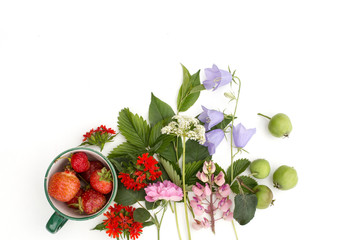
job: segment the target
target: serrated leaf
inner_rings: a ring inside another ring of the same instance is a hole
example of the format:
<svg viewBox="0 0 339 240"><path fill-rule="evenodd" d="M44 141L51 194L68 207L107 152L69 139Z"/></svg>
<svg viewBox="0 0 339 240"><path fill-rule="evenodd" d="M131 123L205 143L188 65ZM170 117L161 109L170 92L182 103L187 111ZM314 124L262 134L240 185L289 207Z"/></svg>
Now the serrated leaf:
<svg viewBox="0 0 339 240"><path fill-rule="evenodd" d="M118 121L118 126L121 133L126 139L127 141L136 146L142 148L147 148L148 146L149 134L150 129L148 124L147 123L142 117L132 113L130 111L128 108L124 108L126 109L121 110L119 114Z"/></svg>
<svg viewBox="0 0 339 240"><path fill-rule="evenodd" d="M239 175L245 171L247 169L251 162L248 159L244 158L243 159L239 159L233 162L233 179L234 179ZM231 184L232 181L231 176L231 166L229 166L226 173L226 179L228 184Z"/></svg>
<svg viewBox="0 0 339 240"><path fill-rule="evenodd" d="M151 214L146 209L142 208L138 208L134 210L133 217L136 222L144 223L145 222L151 217Z"/></svg>
<svg viewBox="0 0 339 240"><path fill-rule="evenodd" d="M174 166L171 162L167 161L164 159L160 157L159 160L160 164L161 163L165 170L167 174L173 183L181 187L182 185L182 181L180 176L178 172L178 168L177 166L177 171Z"/></svg>
<svg viewBox="0 0 339 240"><path fill-rule="evenodd" d="M187 163L202 160L206 159L210 159L213 157L209 155L208 148L200 144L196 141L192 140L187 140L186 143L186 151L185 162Z"/></svg>
<svg viewBox="0 0 339 240"><path fill-rule="evenodd" d="M199 160L201 161L197 161L186 163L185 170L185 181L188 186L193 185L198 181L198 178L196 176L197 172L201 169L202 169L203 165L205 161L206 160Z"/></svg>
<svg viewBox="0 0 339 240"><path fill-rule="evenodd" d="M244 225L250 222L253 218L255 214L257 203L257 198L255 194L239 194L235 196L234 200L235 206L233 214L234 219L241 225Z"/></svg>
<svg viewBox="0 0 339 240"><path fill-rule="evenodd" d="M97 225L91 230L97 230L101 231L106 230L106 225L105 227L104 223L101 223Z"/></svg>
<svg viewBox="0 0 339 240"><path fill-rule="evenodd" d="M145 198L145 192L143 189L138 191L135 191L130 189L126 189L119 181L117 194L114 200L117 203L126 206L132 205L138 201L143 201Z"/></svg>
<svg viewBox="0 0 339 240"><path fill-rule="evenodd" d="M258 185L257 181L254 179L248 176L238 176L245 186L246 186L251 189ZM234 181L232 185L231 184L231 189L235 194L239 194L240 193L238 181ZM241 186L244 193L253 193L245 187L243 186Z"/></svg>
<svg viewBox="0 0 339 240"><path fill-rule="evenodd" d="M163 121L160 121L151 127L151 129L149 139L149 144L151 147L155 145L158 139L161 135L161 130L163 127Z"/></svg>
<svg viewBox="0 0 339 240"><path fill-rule="evenodd" d="M160 121L170 118L172 118L175 114L173 110L169 105L158 98L154 96L153 92L151 95L151 102L149 108L149 121L152 127Z"/></svg>
<svg viewBox="0 0 339 240"><path fill-rule="evenodd" d="M119 157L126 156L131 154L134 155L139 155L145 152L146 151L142 148L138 147L134 145L129 142L123 142L111 151L108 155L108 159L113 159Z"/></svg>

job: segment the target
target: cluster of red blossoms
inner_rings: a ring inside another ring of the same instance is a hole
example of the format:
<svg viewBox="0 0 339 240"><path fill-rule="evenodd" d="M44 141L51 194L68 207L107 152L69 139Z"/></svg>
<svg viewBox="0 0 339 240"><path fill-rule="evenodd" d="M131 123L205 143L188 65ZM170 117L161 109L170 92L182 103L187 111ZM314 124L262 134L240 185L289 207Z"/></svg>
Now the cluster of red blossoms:
<svg viewBox="0 0 339 240"><path fill-rule="evenodd" d="M148 185L149 181L153 181L160 177L162 173L157 165L158 161L151 156L148 156L148 153L146 153L141 156L139 156L137 160L133 162L127 170L127 173L121 172L120 172L118 177L127 189L139 190L146 187Z"/></svg>
<svg viewBox="0 0 339 240"><path fill-rule="evenodd" d="M99 126L101 127L97 127L97 129L92 129L88 132L82 136L84 137L82 145L88 144L89 145L96 145L100 147L101 149L102 150L106 142L111 142L116 135L115 136L116 132L113 129L109 128L108 128L104 125Z"/></svg>
<svg viewBox="0 0 339 240"><path fill-rule="evenodd" d="M128 240L130 238L134 240L138 238L142 232L142 223L134 221L133 215L135 208L128 206L123 206L119 204L114 204L114 207L110 206L108 211L103 215L108 218L104 220L103 223L105 225L106 231L109 237L118 238L122 236L120 235L127 236Z"/></svg>
<svg viewBox="0 0 339 240"><path fill-rule="evenodd" d="M108 129L105 125L101 125L101 126L94 130L95 129L91 129L89 132L85 132L87 133L82 136L84 137L83 142L89 139L90 139L93 134L98 133L101 135L103 135L105 133L115 135L116 133L113 129L109 128Z"/></svg>

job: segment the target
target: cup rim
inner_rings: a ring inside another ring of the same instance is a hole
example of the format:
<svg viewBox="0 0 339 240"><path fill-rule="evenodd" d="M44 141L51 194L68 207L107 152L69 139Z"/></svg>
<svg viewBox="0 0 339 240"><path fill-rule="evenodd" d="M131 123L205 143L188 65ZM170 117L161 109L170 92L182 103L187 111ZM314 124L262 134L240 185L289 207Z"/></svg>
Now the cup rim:
<svg viewBox="0 0 339 240"><path fill-rule="evenodd" d="M114 167L112 163L101 153L93 149L84 147L75 147L64 151L56 156L50 164L46 172L44 179L44 188L46 197L51 207L60 215L70 220L82 221L92 219L103 213L108 207L115 198L117 191L118 185L116 172ZM72 151L76 151L77 150L83 150L90 151L102 157L109 166L110 167L113 179L113 190L110 197L105 205L102 209L95 213L87 216L86 217L78 218L67 215L63 213L57 208L56 208L52 202L48 193L47 184L47 177L51 168L56 160L65 154Z"/></svg>

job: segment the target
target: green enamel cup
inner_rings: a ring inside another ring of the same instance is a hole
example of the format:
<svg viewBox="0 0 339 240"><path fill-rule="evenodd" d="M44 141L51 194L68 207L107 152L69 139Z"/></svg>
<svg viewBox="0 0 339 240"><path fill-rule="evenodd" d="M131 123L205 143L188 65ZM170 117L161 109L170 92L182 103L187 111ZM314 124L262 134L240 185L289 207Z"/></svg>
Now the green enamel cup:
<svg viewBox="0 0 339 240"><path fill-rule="evenodd" d="M44 182L44 188L46 197L49 203L54 210L55 211L47 222L46 227L47 230L52 233L56 233L68 220L72 220L81 221L92 219L102 214L107 208L111 204L115 197L117 192L117 183L118 185L117 176L114 167L108 159L100 153L92 149L83 147L77 147L65 151L58 155L52 162L48 168L45 175ZM111 170L113 181L113 189L111 193L106 196L107 202L103 208L99 211L95 213L90 215L86 214L82 214L69 207L63 202L61 202L48 195L48 186L49 180L52 175L57 172L61 172L70 160L66 159L74 152L85 152L87 155L89 160L98 160L102 162L104 166Z"/></svg>

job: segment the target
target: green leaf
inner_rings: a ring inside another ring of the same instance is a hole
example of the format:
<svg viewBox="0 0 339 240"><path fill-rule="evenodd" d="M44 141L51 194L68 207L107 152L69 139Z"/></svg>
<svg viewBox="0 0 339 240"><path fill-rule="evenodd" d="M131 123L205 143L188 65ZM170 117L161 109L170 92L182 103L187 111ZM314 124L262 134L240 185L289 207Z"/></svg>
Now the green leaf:
<svg viewBox="0 0 339 240"><path fill-rule="evenodd" d="M97 230L101 231L106 230L106 225L105 227L104 223L99 223L101 224L95 225L97 226L92 229L93 230Z"/></svg>
<svg viewBox="0 0 339 240"><path fill-rule="evenodd" d="M240 225L244 225L250 222L253 218L255 214L257 203L257 198L255 194L239 194L235 196L234 200L235 206L233 214L234 218Z"/></svg>
<svg viewBox="0 0 339 240"><path fill-rule="evenodd" d="M129 109L125 108L126 109L121 110L119 114L118 121L118 125L119 129L122 134L127 140L129 142L137 147L143 148L147 148L148 146L148 141L150 128L146 121L141 117L136 114L131 113Z"/></svg>
<svg viewBox="0 0 339 240"><path fill-rule="evenodd" d="M211 130L218 129L225 129L227 125L228 126L232 121L233 117L232 115L228 115L224 116L223 122L222 120L219 124L218 124L215 126L211 128Z"/></svg>
<svg viewBox="0 0 339 240"><path fill-rule="evenodd" d="M182 112L186 111L196 102L200 95L200 91L194 91L194 93L191 92L194 88L199 86L200 84L200 69L199 71L190 77L188 81L187 87L184 88L184 84L183 82L182 86L179 91L177 102L177 106L178 112Z"/></svg>
<svg viewBox="0 0 339 240"><path fill-rule="evenodd" d="M245 185L249 188L252 189L256 186L258 185L257 181L254 179L248 176L238 176L238 177L243 183ZM240 193L238 181L234 181L232 185L231 184L231 189L235 194L239 194ZM245 194L246 193L253 193L245 187L243 186L241 186Z"/></svg>
<svg viewBox="0 0 339 240"><path fill-rule="evenodd" d="M138 201L143 201L145 198L145 192L143 189L138 191L135 191L130 189L126 189L119 181L117 194L114 200L117 203L126 206L132 205Z"/></svg>
<svg viewBox="0 0 339 240"><path fill-rule="evenodd" d="M166 159L160 158L159 159L160 163L161 163L165 170L172 182L178 186L182 187L182 183L181 178L179 174L180 173L180 170L177 165L176 169L174 166L176 165L171 164L171 162L164 160ZM179 173L178 172L179 169Z"/></svg>
<svg viewBox="0 0 339 240"><path fill-rule="evenodd" d="M191 91L190 90L191 95L193 93L199 92L205 90L206 90L206 89L203 84L200 84L200 85L193 87Z"/></svg>
<svg viewBox="0 0 339 240"><path fill-rule="evenodd" d="M161 202L162 201L149 202L145 200L145 205L146 209L150 210L155 209L159 206L160 206Z"/></svg>
<svg viewBox="0 0 339 240"><path fill-rule="evenodd" d="M159 140L158 139L162 134L161 135L161 130L163 127L163 121L159 121L159 122L152 126L151 129L149 139L149 144L151 147L155 145Z"/></svg>
<svg viewBox="0 0 339 240"><path fill-rule="evenodd" d="M160 100L159 98L155 97L153 93L151 95L151 102L149 108L149 121L151 125L152 126L153 126L159 122L159 121L164 120L168 118L172 118L175 114L172 108L166 103Z"/></svg>
<svg viewBox="0 0 339 240"><path fill-rule="evenodd" d="M182 154L182 139L178 137L175 137L171 136L173 137L173 141L167 146L169 147L160 147L157 151L161 157L169 161L174 164L177 164Z"/></svg>
<svg viewBox="0 0 339 240"><path fill-rule="evenodd" d="M192 140L187 140L186 143L186 151L185 162L187 163L202 160L209 159L213 158L209 155L208 148L200 144L196 141Z"/></svg>
<svg viewBox="0 0 339 240"><path fill-rule="evenodd" d="M137 156L145 152L146 151L142 148L138 147L134 145L129 142L123 142L123 143L119 145L111 151L108 155L108 159L114 159L114 158L126 156L131 155L137 155Z"/></svg>
<svg viewBox="0 0 339 240"><path fill-rule="evenodd" d="M247 169L251 162L247 159L243 158L244 159L239 159L233 162L233 179L234 179L239 175L245 171ZM228 184L231 184L232 181L231 176L231 166L229 166L227 170L226 177L226 179Z"/></svg>
<svg viewBox="0 0 339 240"><path fill-rule="evenodd" d="M138 208L134 210L133 217L136 222L144 223L145 222L151 217L150 212L143 208Z"/></svg>
<svg viewBox="0 0 339 240"><path fill-rule="evenodd" d="M182 100L184 96L187 92L189 87L191 76L189 72L185 66L181 64L183 72L183 82L179 91L178 99L178 101L180 97L180 101Z"/></svg>
<svg viewBox="0 0 339 240"><path fill-rule="evenodd" d="M197 161L186 163L185 170L185 181L188 186L193 185L198 181L198 178L196 176L197 172L201 169L202 169L203 165L205 161L206 160L199 160L201 161Z"/></svg>
<svg viewBox="0 0 339 240"><path fill-rule="evenodd" d="M154 225L154 222L150 221L146 221L148 222L144 222L143 225L142 223L143 227L146 227Z"/></svg>

